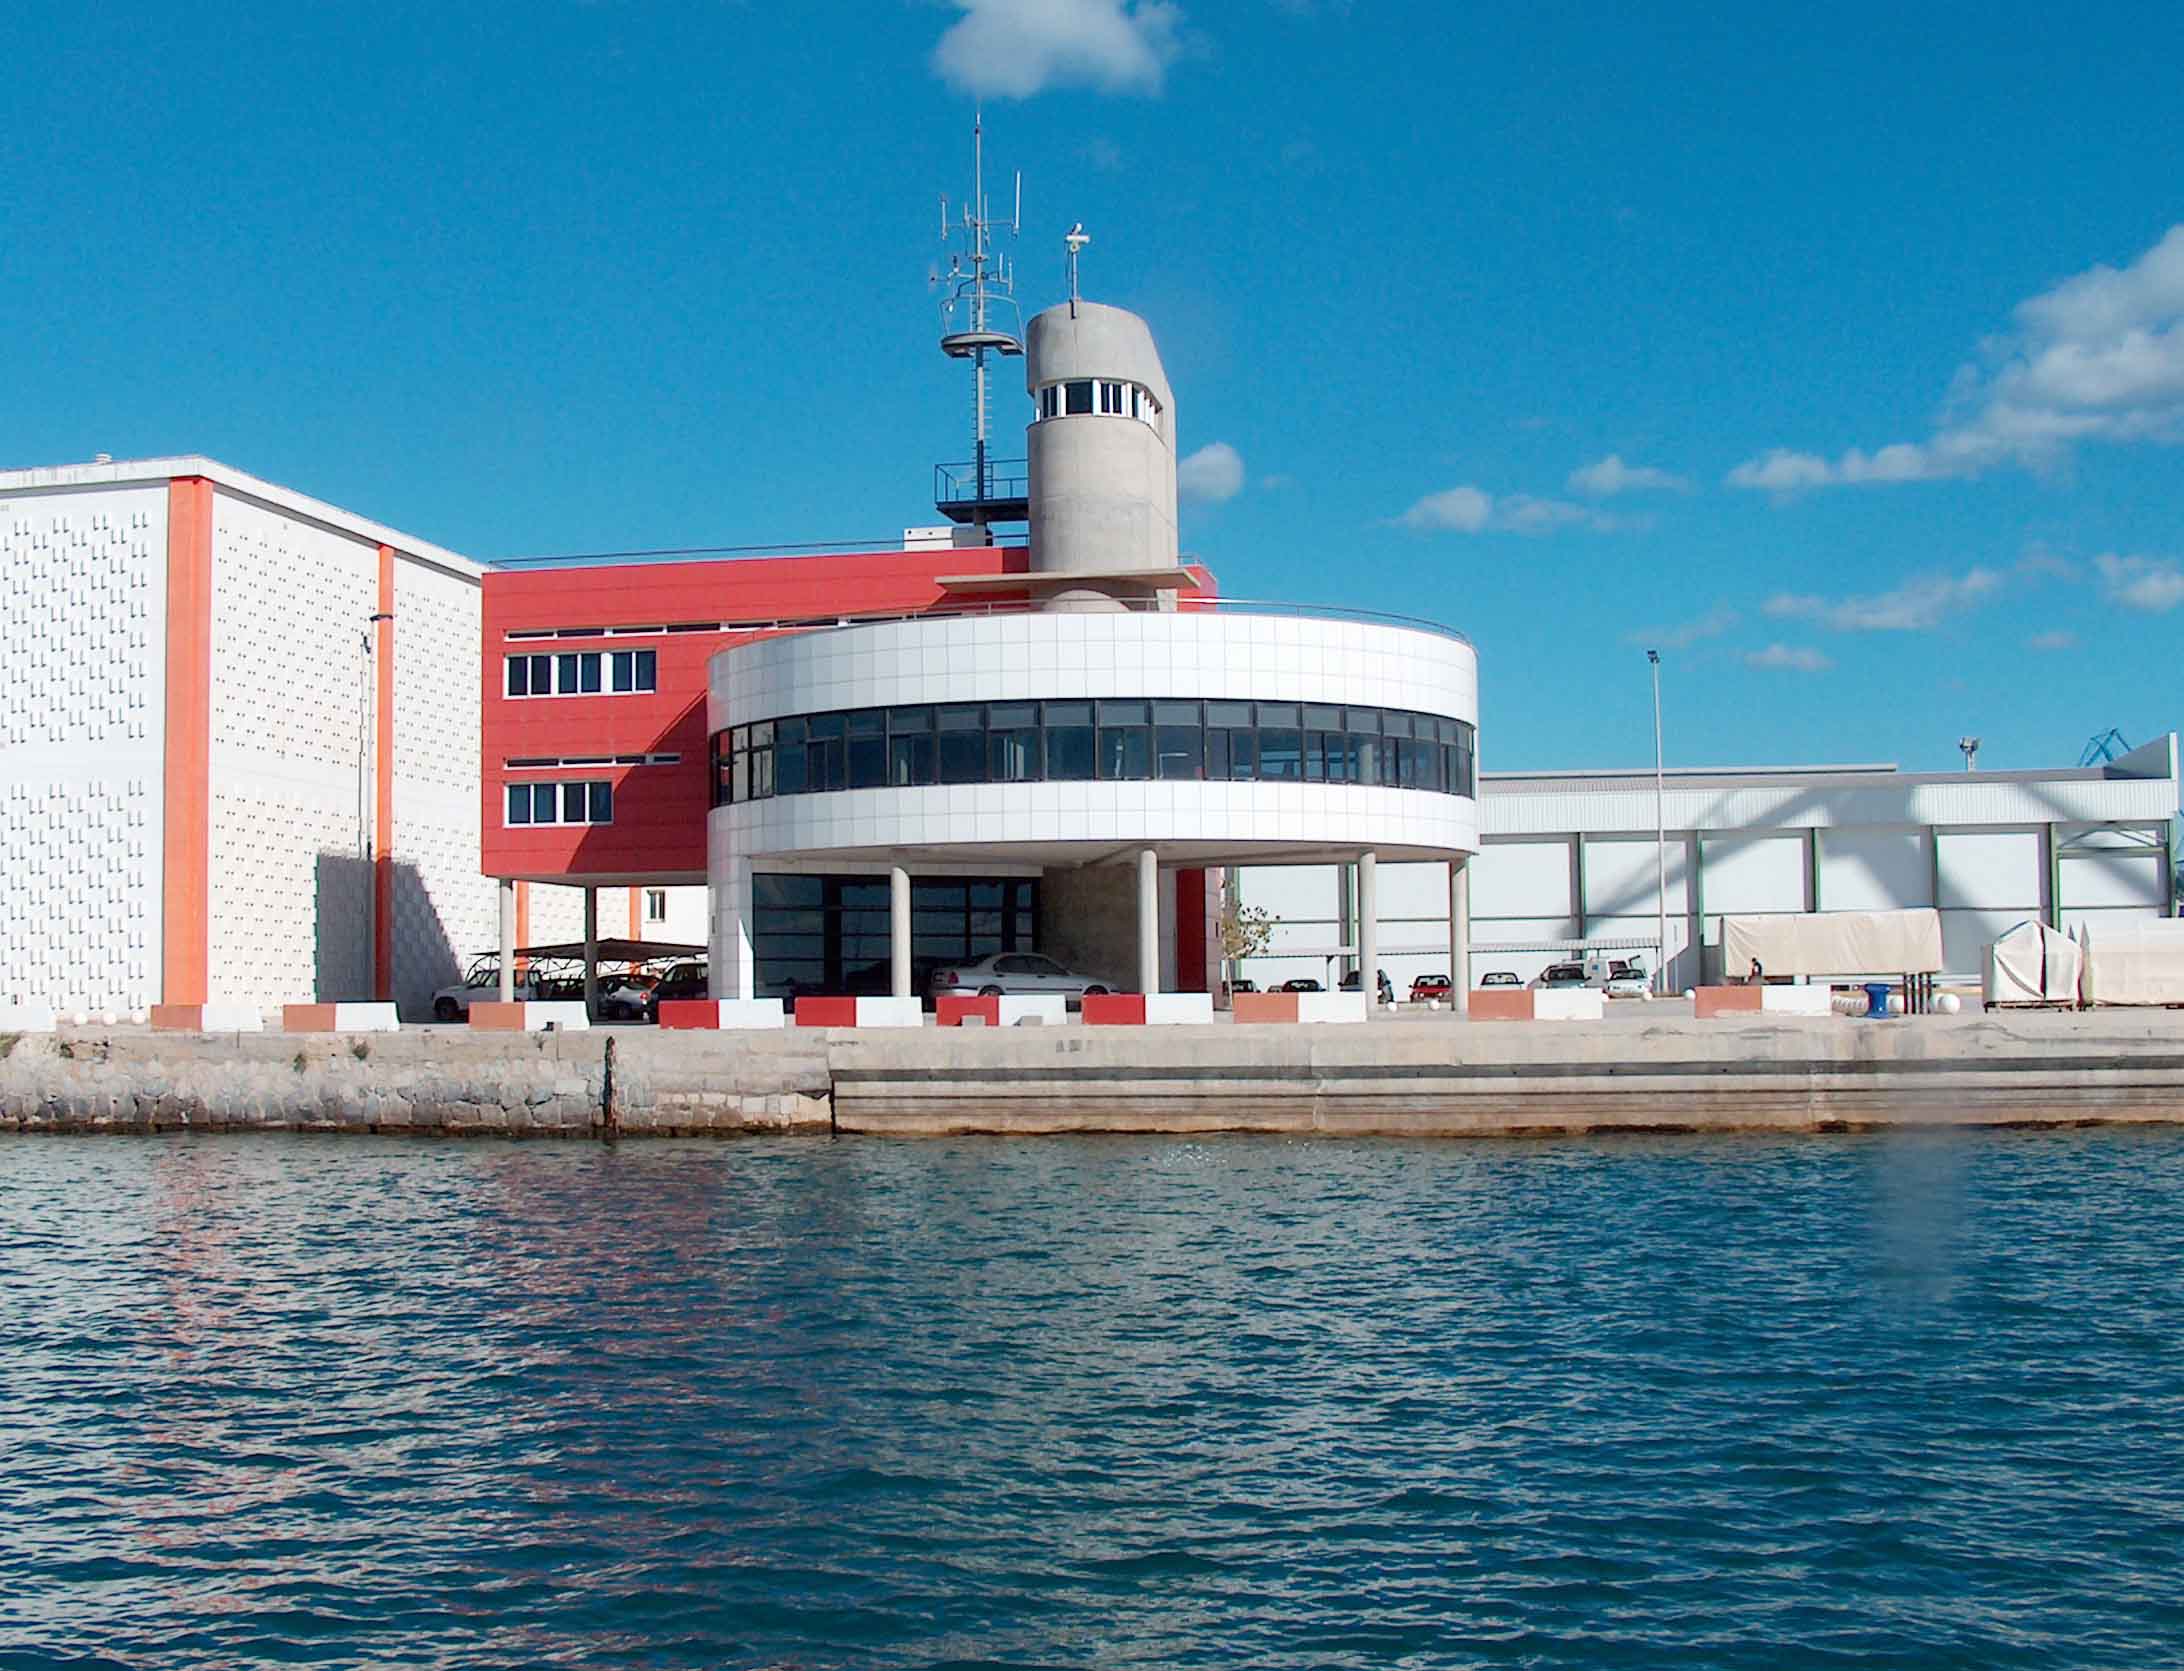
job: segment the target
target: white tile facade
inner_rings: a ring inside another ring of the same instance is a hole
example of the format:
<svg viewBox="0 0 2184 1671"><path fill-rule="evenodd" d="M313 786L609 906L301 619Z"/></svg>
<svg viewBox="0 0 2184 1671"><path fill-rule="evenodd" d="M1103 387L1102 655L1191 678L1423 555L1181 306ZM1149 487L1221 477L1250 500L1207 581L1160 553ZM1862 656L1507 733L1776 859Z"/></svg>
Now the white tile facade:
<svg viewBox="0 0 2184 1671"><path fill-rule="evenodd" d="M780 637L722 651L710 661L709 727L852 706L1113 696L1352 702L1476 720L1476 659L1468 643L1422 630L1300 617L1208 613L1048 614L886 624ZM1469 798L1390 788L1303 783L1079 782L857 790L784 797L714 809L715 863L730 852L752 861L776 855L1033 844L1300 844L1426 854L1470 851L1477 846L1477 810Z"/></svg>
<svg viewBox="0 0 2184 1671"><path fill-rule="evenodd" d="M146 1008L160 997L167 495L162 483L56 490L0 490L0 638L10 675L0 697L0 1002L72 1011L127 1013Z"/></svg>

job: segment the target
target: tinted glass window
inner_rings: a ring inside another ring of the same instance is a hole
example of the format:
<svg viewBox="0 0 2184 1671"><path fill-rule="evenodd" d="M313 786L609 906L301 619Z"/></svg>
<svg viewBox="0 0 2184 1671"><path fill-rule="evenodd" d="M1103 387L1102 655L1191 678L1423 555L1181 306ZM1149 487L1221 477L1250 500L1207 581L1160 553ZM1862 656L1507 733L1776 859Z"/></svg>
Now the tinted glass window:
<svg viewBox="0 0 2184 1671"><path fill-rule="evenodd" d="M508 658L506 662L506 691L509 696L524 696L529 694L528 659L520 656Z"/></svg>
<svg viewBox="0 0 2184 1671"><path fill-rule="evenodd" d="M1264 780L1297 780L1301 778L1302 739L1299 731L1284 729L1262 729L1259 735L1260 755L1258 776Z"/></svg>
<svg viewBox="0 0 2184 1671"><path fill-rule="evenodd" d="M508 785L506 821L513 825L526 825L532 822L531 813L531 785Z"/></svg>
<svg viewBox="0 0 2184 1671"><path fill-rule="evenodd" d="M802 743L786 744L778 742L774 752L774 779L776 793L784 795L803 793L809 788L807 750Z"/></svg>
<svg viewBox="0 0 2184 1671"><path fill-rule="evenodd" d="M852 736L849 742L847 764L848 786L852 788L871 788L885 786L888 782L887 759L888 741L883 735Z"/></svg>
<svg viewBox="0 0 2184 1671"><path fill-rule="evenodd" d="M1054 781L1074 781L1091 779L1094 774L1094 732L1089 723L1057 726L1053 720L1050 706L1045 741L1047 779Z"/></svg>
<svg viewBox="0 0 2184 1671"><path fill-rule="evenodd" d="M589 816L592 823L603 824L612 822L612 784L603 782L589 784Z"/></svg>
<svg viewBox="0 0 2184 1671"><path fill-rule="evenodd" d="M890 756L889 781L895 788L928 785L934 782L934 743L931 735L896 735L889 740Z"/></svg>
<svg viewBox="0 0 2184 1671"><path fill-rule="evenodd" d="M1090 414L1093 410L1093 384L1089 381L1077 381L1064 384L1065 410L1067 414Z"/></svg>
<svg viewBox="0 0 2184 1671"><path fill-rule="evenodd" d="M982 732L975 730L948 731L944 729L939 736L939 780L945 784L965 784L983 781L985 773L985 739ZM944 709L941 722L946 725L947 715Z"/></svg>
<svg viewBox="0 0 2184 1671"><path fill-rule="evenodd" d="M1150 778L1150 731L1144 726L1125 726L1111 727L1103 725L1099 732L1099 774L1100 779L1124 781Z"/></svg>
<svg viewBox="0 0 2184 1671"><path fill-rule="evenodd" d="M1204 732L1196 726L1161 726L1156 728L1157 760L1157 776L1162 779L1195 780L1204 776Z"/></svg>
<svg viewBox="0 0 2184 1671"><path fill-rule="evenodd" d="M1207 722L1209 726L1229 728L1250 726L1254 723L1252 704L1244 702L1208 702L1206 706Z"/></svg>

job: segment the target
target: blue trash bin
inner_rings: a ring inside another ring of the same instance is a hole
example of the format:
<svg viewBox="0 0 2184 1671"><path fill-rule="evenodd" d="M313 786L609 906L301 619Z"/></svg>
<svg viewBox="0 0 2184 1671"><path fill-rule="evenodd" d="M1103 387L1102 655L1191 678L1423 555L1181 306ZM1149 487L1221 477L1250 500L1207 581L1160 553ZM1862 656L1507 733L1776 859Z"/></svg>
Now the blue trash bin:
<svg viewBox="0 0 2184 1671"><path fill-rule="evenodd" d="M1885 982L1864 983L1863 989L1868 997L1868 1007L1863 1019L1890 1019L1887 1002L1891 987Z"/></svg>

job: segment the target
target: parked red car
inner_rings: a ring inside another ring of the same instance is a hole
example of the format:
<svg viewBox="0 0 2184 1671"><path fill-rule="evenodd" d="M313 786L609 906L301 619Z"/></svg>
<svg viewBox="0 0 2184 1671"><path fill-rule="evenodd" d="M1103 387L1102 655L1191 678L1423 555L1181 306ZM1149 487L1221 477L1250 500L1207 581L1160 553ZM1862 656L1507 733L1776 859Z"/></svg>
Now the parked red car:
<svg viewBox="0 0 2184 1671"><path fill-rule="evenodd" d="M1447 999L1452 991L1452 982L1448 976L1439 974L1427 974L1414 977L1409 994L1409 1002L1418 1003L1433 999Z"/></svg>

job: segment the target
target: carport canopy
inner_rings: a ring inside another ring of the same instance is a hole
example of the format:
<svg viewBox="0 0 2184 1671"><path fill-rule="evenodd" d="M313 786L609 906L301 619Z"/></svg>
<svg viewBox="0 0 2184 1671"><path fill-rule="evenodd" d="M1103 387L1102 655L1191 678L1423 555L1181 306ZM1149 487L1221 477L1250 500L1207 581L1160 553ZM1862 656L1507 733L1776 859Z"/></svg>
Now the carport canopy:
<svg viewBox="0 0 2184 1671"><path fill-rule="evenodd" d="M707 955L708 946L617 938L599 938L589 950L598 963L639 963L679 958L700 958ZM583 961L589 949L583 941L517 948L515 954L518 959L563 959Z"/></svg>

